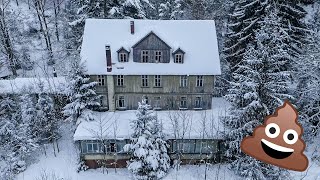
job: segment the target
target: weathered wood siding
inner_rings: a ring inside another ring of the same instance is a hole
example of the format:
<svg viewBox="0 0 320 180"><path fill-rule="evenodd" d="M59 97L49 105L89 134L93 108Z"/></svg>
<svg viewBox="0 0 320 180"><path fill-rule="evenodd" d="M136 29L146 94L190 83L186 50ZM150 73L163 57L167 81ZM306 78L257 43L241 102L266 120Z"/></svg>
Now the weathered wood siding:
<svg viewBox="0 0 320 180"><path fill-rule="evenodd" d="M97 94L102 96L102 102L100 102L103 108L104 107L106 110L108 107L108 97L107 80L107 76L103 76L105 80L105 82L104 86L97 85L96 88L96 92ZM90 77L90 81L93 82L93 81L98 82L98 76L96 75L91 75Z"/></svg>
<svg viewBox="0 0 320 180"><path fill-rule="evenodd" d="M151 33L134 47L133 50L133 61L136 62L141 62L141 51L144 50L150 50L149 54L150 56L149 63L155 63L154 52L155 50L159 50L162 51L162 59L161 63L169 63L170 61L170 47L155 35L156 34Z"/></svg>
<svg viewBox="0 0 320 180"><path fill-rule="evenodd" d="M154 87L154 75L148 75L148 87L142 87L141 76L136 75L134 76L124 76L124 86L117 86L117 76L114 76L115 94L114 98L117 106L117 101L119 96L124 96L125 101L126 109L137 109L138 105L138 102L140 102L143 96L148 96L149 104L154 107L155 105L155 98L160 96L160 103L159 105L163 110L168 109L178 109L180 105L180 97L187 97L187 109L194 109L196 105L196 98L201 96L202 100L201 105L203 109L211 109L212 104L212 98L214 82L214 76L203 76L203 87L196 87L197 76L188 76L187 87L180 87L180 76L178 75L172 76L174 75L161 76L161 87ZM105 82L104 86L97 86L97 94L103 95L102 104L103 107L108 107L108 97L107 82ZM92 81L98 81L97 76L95 75L90 77ZM105 75L105 81L108 79Z"/></svg>
<svg viewBox="0 0 320 180"><path fill-rule="evenodd" d="M180 87L180 76L178 75L171 75L161 76L161 86L163 87L154 87L154 75L149 75L148 77L148 81L149 87L142 87L142 83L141 76L137 75L138 76L124 76L124 86L117 86L117 78L115 75L115 92L118 93L164 93L169 94L167 93L178 94L212 94L213 92L214 80L214 76L203 76L203 86L201 87L196 87L197 77L198 76L189 76L187 77L188 81L187 87Z"/></svg>
<svg viewBox="0 0 320 180"><path fill-rule="evenodd" d="M138 107L138 102L142 102L141 101L144 95L148 97L148 104L149 104L153 107L155 107L155 102L154 98L156 97L160 97L161 98L159 106L160 106L162 110L168 110L179 109L180 103L180 97L186 97L187 99L187 109L191 110L194 109L198 109L194 107L196 106L195 102L197 96L202 98L202 108L205 109L211 109L212 105L211 103L212 99L212 95L205 95L199 94L201 95L181 94L170 95L166 94L149 94L143 93L145 94L139 93L129 93L123 94L119 93L121 94L116 94L116 100L117 102L119 96L124 96L126 108L126 110L136 110ZM119 110L123 110L123 108L118 108Z"/></svg>
<svg viewBox="0 0 320 180"><path fill-rule="evenodd" d="M115 86L115 94L116 102L119 96L124 96L126 107L128 109L136 109L138 105L137 102L140 102L143 96L147 96L150 105L154 107L155 103L155 97L160 97L160 104L161 109L178 109L180 104L180 97L187 97L187 108L192 109L196 106L195 102L197 96L202 98L202 105L201 103L203 109L211 109L211 103L212 99L213 87L214 76L203 76L203 87L196 87L197 76L188 76L188 80L187 87L180 87L180 76L161 76L161 87L154 87L154 76L150 75L148 78L149 87L142 87L141 76L124 76L124 86ZM117 78L113 78L115 79L115 84L117 84Z"/></svg>

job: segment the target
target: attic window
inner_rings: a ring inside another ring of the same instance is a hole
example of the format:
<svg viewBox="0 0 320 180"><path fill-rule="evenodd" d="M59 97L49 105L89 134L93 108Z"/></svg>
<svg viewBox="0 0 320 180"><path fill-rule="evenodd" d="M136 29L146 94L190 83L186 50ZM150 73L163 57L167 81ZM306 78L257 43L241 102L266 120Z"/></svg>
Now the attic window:
<svg viewBox="0 0 320 180"><path fill-rule="evenodd" d="M155 51L155 62L157 63L161 62L162 56L162 51Z"/></svg>
<svg viewBox="0 0 320 180"><path fill-rule="evenodd" d="M147 50L142 50L141 53L141 62L146 63L150 62L149 61L149 51Z"/></svg>
<svg viewBox="0 0 320 180"><path fill-rule="evenodd" d="M173 62L177 63L181 63L182 65L183 61L183 54L175 54L175 60L174 58L175 61Z"/></svg>
<svg viewBox="0 0 320 180"><path fill-rule="evenodd" d="M128 62L128 54L126 53L119 53L119 62Z"/></svg>

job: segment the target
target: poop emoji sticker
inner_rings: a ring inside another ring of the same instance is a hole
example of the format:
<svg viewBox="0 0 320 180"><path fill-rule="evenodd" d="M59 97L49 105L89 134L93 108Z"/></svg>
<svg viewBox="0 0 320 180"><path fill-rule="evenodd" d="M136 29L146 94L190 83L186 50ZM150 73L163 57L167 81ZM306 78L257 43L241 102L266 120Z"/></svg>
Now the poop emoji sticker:
<svg viewBox="0 0 320 180"><path fill-rule="evenodd" d="M291 170L300 171L304 171L308 166L308 159L303 153L306 146L304 142L301 138L303 131L302 126L298 122L298 112L289 101L285 101L282 107L277 108L275 114L266 117L263 125L257 127L254 131L252 136L247 137L242 140L241 145L241 150L245 153L261 161L283 168Z"/></svg>

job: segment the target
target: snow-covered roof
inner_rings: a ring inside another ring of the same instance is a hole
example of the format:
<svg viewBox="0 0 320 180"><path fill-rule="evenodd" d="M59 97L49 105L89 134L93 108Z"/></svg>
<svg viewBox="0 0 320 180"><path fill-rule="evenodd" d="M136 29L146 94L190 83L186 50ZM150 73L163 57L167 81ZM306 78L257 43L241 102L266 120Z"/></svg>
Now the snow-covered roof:
<svg viewBox="0 0 320 180"><path fill-rule="evenodd" d="M163 124L163 131L167 136L167 138L171 139L175 138L175 134L179 140L179 138L190 139L221 139L225 130L223 125L218 117L225 115L225 112L229 105L226 101L221 98L213 98L214 105L212 110L196 111L186 110L188 111L157 111L155 112L158 118L159 122ZM131 110L129 111L103 112L92 112L95 120L91 121L82 121L78 126L73 137L75 141L82 140L92 140L104 138L105 139L129 139L132 133L131 122L132 120L136 119L136 110ZM174 124L172 120L174 116L178 117L177 121L179 125L176 132L174 126Z"/></svg>
<svg viewBox="0 0 320 180"><path fill-rule="evenodd" d="M126 19L122 20L114 19L87 19L85 25L83 40L81 51L81 60L86 63L89 75L138 75L144 74L149 75L220 75L221 74L217 40L216 33L215 24L213 20L134 20ZM170 63L134 63L132 57L132 52L129 55L129 62L119 64L117 51L123 46L126 50L132 51L132 46L133 46L151 32L153 32L171 47L171 53L180 48L185 52L184 60L184 64L178 64L173 62L173 58L171 55ZM107 72L107 68L105 48L106 45L110 45L112 60L112 72ZM134 34L131 34L130 27L130 21L134 21L135 30Z"/></svg>
<svg viewBox="0 0 320 180"><path fill-rule="evenodd" d="M48 78L18 78L7 80L0 80L0 94L14 94L27 93L25 92L32 93L40 93L41 91L40 85L44 86L43 87L43 91L48 93L57 94L67 94L68 92L67 83L65 78L63 77L52 77Z"/></svg>

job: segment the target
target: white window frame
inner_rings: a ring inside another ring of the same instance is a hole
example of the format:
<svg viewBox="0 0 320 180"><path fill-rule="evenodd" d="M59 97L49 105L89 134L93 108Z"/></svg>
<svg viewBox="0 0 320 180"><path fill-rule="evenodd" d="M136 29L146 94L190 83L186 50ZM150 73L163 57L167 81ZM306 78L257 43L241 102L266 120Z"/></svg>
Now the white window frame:
<svg viewBox="0 0 320 180"><path fill-rule="evenodd" d="M202 108L202 97L201 96L197 96L195 99L195 108ZM198 101L199 104L197 104Z"/></svg>
<svg viewBox="0 0 320 180"><path fill-rule="evenodd" d="M162 76L161 78L161 75L154 75L154 86L157 87L162 87L161 80Z"/></svg>
<svg viewBox="0 0 320 180"><path fill-rule="evenodd" d="M126 107L125 104L125 97L123 95L119 95L121 96L118 96L117 104L118 108L125 108ZM119 102L122 101L122 103ZM119 105L122 104L122 106Z"/></svg>
<svg viewBox="0 0 320 180"><path fill-rule="evenodd" d="M180 77L180 87L187 87L188 81L188 77L185 75L181 76Z"/></svg>
<svg viewBox="0 0 320 180"><path fill-rule="evenodd" d="M200 76L197 76L197 80L196 85L198 87L203 87L203 83L204 79L202 75L198 75Z"/></svg>
<svg viewBox="0 0 320 180"><path fill-rule="evenodd" d="M141 75L141 83L142 87L149 87L148 76L149 75Z"/></svg>
<svg viewBox="0 0 320 180"><path fill-rule="evenodd" d="M183 54L177 53L179 54L175 54L175 63L179 63L182 64L183 62Z"/></svg>
<svg viewBox="0 0 320 180"><path fill-rule="evenodd" d="M105 86L105 79L104 75L97 75L98 85L99 86Z"/></svg>
<svg viewBox="0 0 320 180"><path fill-rule="evenodd" d="M127 53L119 53L119 62L128 62L128 60Z"/></svg>
<svg viewBox="0 0 320 180"><path fill-rule="evenodd" d="M150 54L149 50L142 50L141 53L141 62L144 63L148 63L150 59Z"/></svg>
<svg viewBox="0 0 320 180"><path fill-rule="evenodd" d="M162 61L162 51L154 51L155 62L158 63Z"/></svg>
<svg viewBox="0 0 320 180"><path fill-rule="evenodd" d="M180 105L179 103L180 108L187 108L187 97L186 96L182 96L181 98L180 96ZM183 103L184 101L184 107L183 105L182 101Z"/></svg>
<svg viewBox="0 0 320 180"><path fill-rule="evenodd" d="M86 142L87 153L99 153L100 151L100 144L96 142ZM94 150L93 146L96 145L97 146L97 150ZM91 146L92 150L89 150L89 146Z"/></svg>
<svg viewBox="0 0 320 180"><path fill-rule="evenodd" d="M124 75L117 75L117 86L124 86Z"/></svg>

